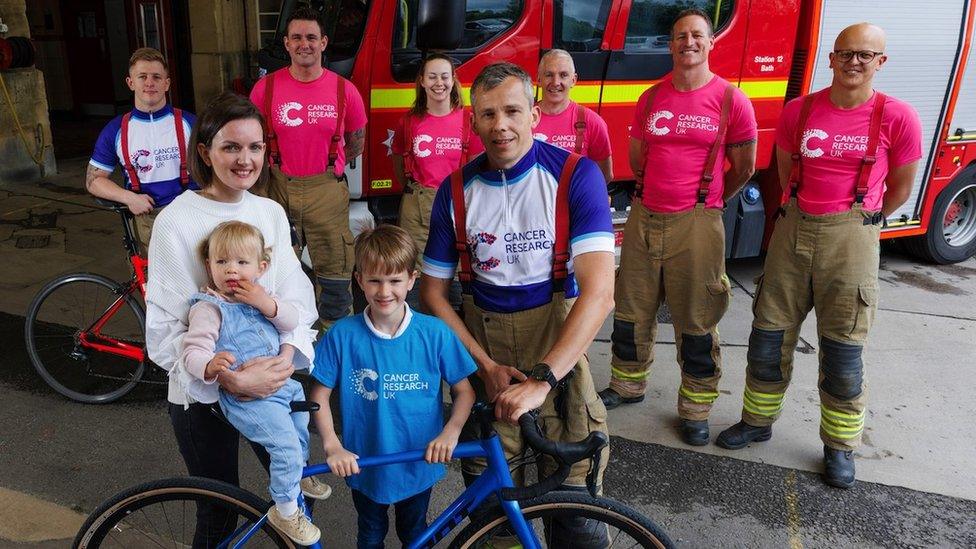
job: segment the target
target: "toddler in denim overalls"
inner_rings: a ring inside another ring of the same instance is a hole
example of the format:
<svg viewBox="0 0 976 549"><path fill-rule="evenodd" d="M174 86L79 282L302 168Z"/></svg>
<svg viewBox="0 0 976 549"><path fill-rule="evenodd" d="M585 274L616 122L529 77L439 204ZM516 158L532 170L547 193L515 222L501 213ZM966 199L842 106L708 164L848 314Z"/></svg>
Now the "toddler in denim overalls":
<svg viewBox="0 0 976 549"><path fill-rule="evenodd" d="M232 370L254 358L278 356L280 349L280 334L295 330L299 321L299 312L295 306L267 294L257 281L267 268L270 257L259 229L242 222L233 221L220 224L201 245L200 252L206 263L210 287L192 296L188 330L184 340L184 365L189 372L208 384L215 383L221 372ZM291 413L290 402L305 400L302 385L290 378L276 393L262 399L240 400L223 390L219 390L219 404L228 421L248 439L263 446L270 454L270 492L275 505L269 513L269 521L298 543L309 544L312 538L318 539L318 530L298 507L297 500L300 493L318 499L327 498L332 489L310 478L301 479L302 469L308 459L308 412Z"/></svg>

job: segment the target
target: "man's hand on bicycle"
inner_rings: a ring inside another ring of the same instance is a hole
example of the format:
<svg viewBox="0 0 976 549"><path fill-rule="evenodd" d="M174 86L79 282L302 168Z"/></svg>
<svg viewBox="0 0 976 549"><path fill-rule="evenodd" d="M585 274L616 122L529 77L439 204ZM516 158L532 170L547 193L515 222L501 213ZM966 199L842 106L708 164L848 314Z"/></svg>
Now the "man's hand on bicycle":
<svg viewBox="0 0 976 549"><path fill-rule="evenodd" d="M498 395L509 388L513 379L517 382L525 381L527 377L524 373L513 367L491 362L481 366L477 372L484 384L487 397L489 401L494 402Z"/></svg>
<svg viewBox="0 0 976 549"><path fill-rule="evenodd" d="M360 473L358 462L359 456L345 449L337 440L334 444L325 445L326 461L332 472L341 477L346 477Z"/></svg>
<svg viewBox="0 0 976 549"><path fill-rule="evenodd" d="M289 345L282 345L280 354L273 357L259 357L246 362L239 367L236 371L228 370L221 376L219 382L224 389L233 394L240 400L247 400L257 398L264 398L277 392L288 380L294 371L292 360L294 353L294 348Z"/></svg>
<svg viewBox="0 0 976 549"><path fill-rule="evenodd" d="M137 216L149 213L154 209L154 201L150 195L132 192L129 191L124 202L132 214Z"/></svg>
<svg viewBox="0 0 976 549"><path fill-rule="evenodd" d="M236 301L253 306L257 309L267 318L274 318L277 314L277 304L274 300L259 283L255 282L240 280L231 290Z"/></svg>
<svg viewBox="0 0 976 549"><path fill-rule="evenodd" d="M531 379L526 379L519 383L508 387L498 395L494 402L495 406L495 415L498 420L513 424L518 424L519 418L529 411L541 408L551 388L548 382Z"/></svg>
<svg viewBox="0 0 976 549"><path fill-rule="evenodd" d="M236 359L232 353L225 351L220 351L206 365L204 378L209 381L214 379L220 374L226 371L229 371L231 366L236 362Z"/></svg>

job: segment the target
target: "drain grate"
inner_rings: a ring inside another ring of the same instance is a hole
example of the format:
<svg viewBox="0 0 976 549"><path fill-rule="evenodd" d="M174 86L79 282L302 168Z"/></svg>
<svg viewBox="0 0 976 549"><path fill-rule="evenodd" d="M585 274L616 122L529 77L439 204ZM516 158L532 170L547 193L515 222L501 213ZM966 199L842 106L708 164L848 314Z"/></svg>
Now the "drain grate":
<svg viewBox="0 0 976 549"><path fill-rule="evenodd" d="M26 235L17 237L15 243L15 247L19 249L34 249L45 248L49 246L51 241L51 234L38 234L36 235Z"/></svg>

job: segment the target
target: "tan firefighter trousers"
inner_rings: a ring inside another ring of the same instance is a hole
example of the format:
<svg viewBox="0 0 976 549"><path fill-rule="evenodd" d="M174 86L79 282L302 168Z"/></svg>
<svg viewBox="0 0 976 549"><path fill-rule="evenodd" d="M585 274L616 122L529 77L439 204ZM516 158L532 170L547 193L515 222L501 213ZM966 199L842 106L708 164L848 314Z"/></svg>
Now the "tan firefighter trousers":
<svg viewBox="0 0 976 549"><path fill-rule="evenodd" d="M322 174L305 177L288 177L276 167L272 167L270 180L267 189L267 196L282 205L299 238L299 246L307 246L319 289L318 308L321 326L327 329L337 320L349 314L352 309L352 298L350 290L350 279L354 264L353 237L349 227L349 191L344 181L336 178L330 170Z"/></svg>
<svg viewBox="0 0 976 549"><path fill-rule="evenodd" d="M163 208L155 208L151 212L137 216L133 216L134 221L133 226L136 238L140 245L140 249L142 257L148 257L149 244L153 226L157 216Z"/></svg>
<svg viewBox="0 0 976 549"><path fill-rule="evenodd" d="M565 319L575 299L565 299L562 293L555 293L550 303L531 309L514 313L496 313L485 311L475 305L470 295L463 295L464 322L469 331L495 362L529 372L553 346ZM567 387L551 390L541 409L539 421L544 435L549 439L566 442L575 442L583 439L592 431L608 432L606 423L607 411L595 389L589 368L588 360L584 355L574 368ZM496 421L494 427L499 435L507 458L510 459L524 451L518 426ZM591 461L585 460L574 465L564 485L578 487L586 486L585 479ZM464 473L479 475L486 467L483 457L463 461ZM479 437L478 426L469 421L462 434L462 440L475 440ZM608 446L602 452L596 485L601 486L609 455ZM474 374L471 378L479 401L487 401L483 383ZM540 465L540 475L548 475L555 471L556 464L548 457ZM524 485L524 470L520 468L512 473L516 485Z"/></svg>
<svg viewBox="0 0 976 549"><path fill-rule="evenodd" d="M610 388L625 397L636 397L644 394L654 354L657 325L656 315L661 304L667 299L674 328L678 362L682 373L677 405L679 417L690 420L705 420L717 396L721 369L720 343L717 325L729 307L731 296L730 282L725 273L724 252L725 236L721 210L696 205L694 209L677 213L655 213L638 204L633 207L626 225L615 289L616 307L613 326Z"/></svg>
<svg viewBox="0 0 976 549"><path fill-rule="evenodd" d="M878 304L878 283L880 216L875 212L864 212L858 203L848 212L816 216L801 212L792 199L776 223L769 246L763 274L758 277L753 307L755 317L749 343L747 374L742 416L744 422L756 426L769 426L780 416L793 368L793 357L801 324L812 308L816 313L819 344L819 391L821 403L820 436L826 445L839 450L853 450L859 446L864 424L866 395L861 354Z"/></svg>
<svg viewBox="0 0 976 549"><path fill-rule="evenodd" d="M399 226L405 230L411 236L418 248L418 254L416 262L416 268L419 272L421 268L422 258L428 238L432 208L437 189L429 188L411 180L407 183L401 200L399 212ZM411 308L424 312L428 312L419 299L421 282L419 276L413 287L408 293L406 299ZM449 287L449 301L455 310L460 310L461 304L461 286L455 279Z"/></svg>

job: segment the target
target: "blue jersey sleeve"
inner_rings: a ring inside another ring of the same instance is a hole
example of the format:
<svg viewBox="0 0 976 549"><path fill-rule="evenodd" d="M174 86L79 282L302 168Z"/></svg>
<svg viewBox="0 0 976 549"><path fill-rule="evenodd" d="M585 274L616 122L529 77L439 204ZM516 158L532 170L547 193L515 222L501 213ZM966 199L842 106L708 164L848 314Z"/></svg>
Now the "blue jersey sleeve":
<svg viewBox="0 0 976 549"><path fill-rule="evenodd" d="M598 166L592 161L583 157L576 167L570 191L570 249L572 258L588 252L603 251L613 252L615 244L608 197L605 180Z"/></svg>
<svg viewBox="0 0 976 549"><path fill-rule="evenodd" d="M453 279L458 263L458 254L455 248L455 232L452 214L452 201L450 176L441 185L436 193L432 208L428 240L424 252L422 272L433 277L443 279Z"/></svg>
<svg viewBox="0 0 976 549"><path fill-rule="evenodd" d="M436 319L440 335L441 344L438 353L440 360L440 370L442 379L452 386L475 372L477 368L473 359L454 332L444 322Z"/></svg>
<svg viewBox="0 0 976 549"><path fill-rule="evenodd" d="M118 166L120 162L117 155L116 144L121 126L121 116L113 119L103 128L98 137L90 160L90 164L97 168L111 173Z"/></svg>
<svg viewBox="0 0 976 549"><path fill-rule="evenodd" d="M324 337L319 341L315 348L314 355L314 367L311 374L320 384L333 389L337 387L340 361L339 345L340 341L339 337L342 330L335 330L339 326L336 325L326 333Z"/></svg>

